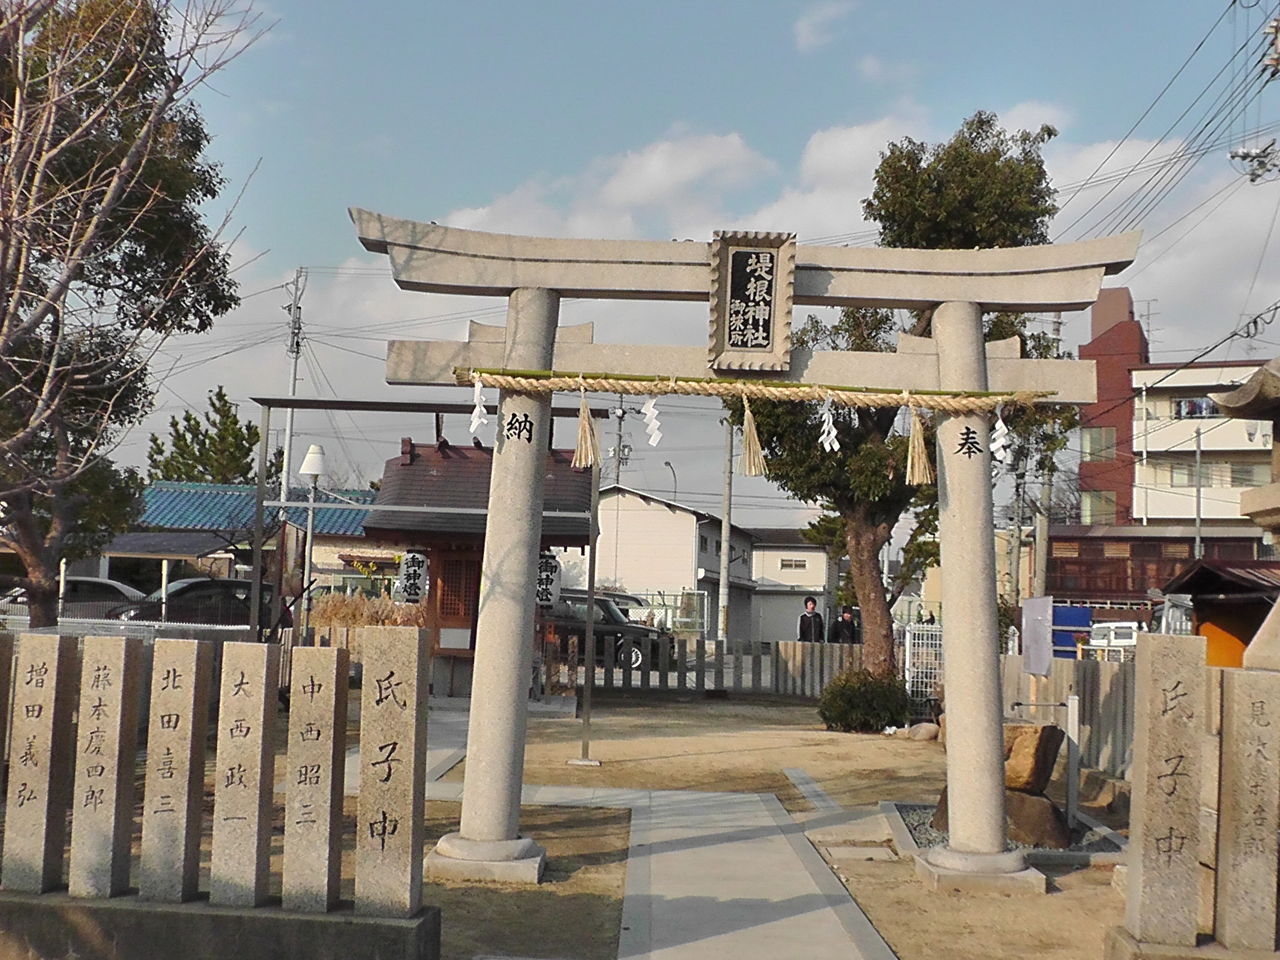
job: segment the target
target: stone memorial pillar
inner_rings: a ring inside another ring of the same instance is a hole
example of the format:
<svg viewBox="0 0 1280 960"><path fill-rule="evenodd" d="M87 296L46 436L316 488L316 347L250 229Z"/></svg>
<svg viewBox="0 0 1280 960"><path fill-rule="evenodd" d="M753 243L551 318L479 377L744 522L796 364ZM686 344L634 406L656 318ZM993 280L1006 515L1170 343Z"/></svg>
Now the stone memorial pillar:
<svg viewBox="0 0 1280 960"><path fill-rule="evenodd" d="M205 755L214 649L210 642L184 639L158 639L154 641L149 706L147 752L143 806L139 894L142 899L169 902L186 902L197 895L203 808Z"/></svg>
<svg viewBox="0 0 1280 960"><path fill-rule="evenodd" d="M538 882L545 860L544 850L531 840L519 837L518 828L534 631L535 574L539 552L551 399L548 394L525 395L502 390L499 397L498 430L491 477L480 593L468 739L468 755L459 832L441 838L430 868L457 878L500 878L512 881ZM541 370L551 369L560 295L547 289L516 289L509 299L504 367Z"/></svg>
<svg viewBox="0 0 1280 960"><path fill-rule="evenodd" d="M1132 939L1140 944L1191 946L1196 944L1199 885L1200 806L1206 686L1205 641L1202 637L1144 634L1137 648L1134 756L1131 771L1132 790L1127 899L1125 926ZM1272 861L1271 874L1274 887L1275 865Z"/></svg>
<svg viewBox="0 0 1280 960"><path fill-rule="evenodd" d="M141 639L133 637L87 637L83 639L71 832L69 894L74 897L113 897L129 889L137 748Z"/></svg>
<svg viewBox="0 0 1280 960"><path fill-rule="evenodd" d="M0 749L7 743L13 711L12 695L15 646L15 636L11 633L0 631Z"/></svg>
<svg viewBox="0 0 1280 960"><path fill-rule="evenodd" d="M363 669L360 727L360 781L356 830L355 880L355 912L386 917L413 917L420 912L423 866L428 680L428 651L425 631L417 631L413 640L401 628L365 628L361 642Z"/></svg>
<svg viewBox="0 0 1280 960"><path fill-rule="evenodd" d="M939 538L941 548L944 666L948 728L947 771L949 843L926 854L932 866L967 873L1012 874L1025 868L1022 852L1005 850L1007 835L1004 789L1003 710L1001 697L991 485L990 428L984 414L943 416L937 431ZM940 304L933 317L940 383L944 390L987 390L988 382L981 309L976 303Z"/></svg>
<svg viewBox="0 0 1280 960"><path fill-rule="evenodd" d="M11 732L10 767L7 788L3 856L0 866L0 881L7 890L43 893L61 884L65 836L65 821L71 787L72 737L71 717L75 692L76 637L24 633L18 638Z"/></svg>
<svg viewBox="0 0 1280 960"><path fill-rule="evenodd" d="M291 656L291 688L285 787L286 796L282 894L283 907L287 910L324 912L335 906L339 895L349 666L347 650L335 647L294 647Z"/></svg>
<svg viewBox="0 0 1280 960"><path fill-rule="evenodd" d="M1230 950L1273 951L1277 943L1277 863L1280 852L1277 839L1280 823L1280 672L1251 670L1228 670L1224 671L1221 768L1216 879L1215 938Z"/></svg>
<svg viewBox="0 0 1280 960"><path fill-rule="evenodd" d="M272 811L274 726L279 685L280 647L274 643L229 642L223 645L214 787L213 831L210 876L210 903L219 906L256 906L264 902L267 892Z"/></svg>

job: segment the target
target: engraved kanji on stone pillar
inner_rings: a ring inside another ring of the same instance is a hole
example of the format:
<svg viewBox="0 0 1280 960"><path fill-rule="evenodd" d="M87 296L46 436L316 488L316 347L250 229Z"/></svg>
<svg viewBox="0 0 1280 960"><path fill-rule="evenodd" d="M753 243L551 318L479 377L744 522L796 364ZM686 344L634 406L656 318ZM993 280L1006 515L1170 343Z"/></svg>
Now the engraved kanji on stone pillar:
<svg viewBox="0 0 1280 960"><path fill-rule="evenodd" d="M214 786L213 831L210 876L210 903L227 906L254 906L263 903L267 896L273 785L272 765L273 729L279 685L280 649L276 644L235 642L223 644Z"/></svg>
<svg viewBox="0 0 1280 960"><path fill-rule="evenodd" d="M1216 881L1215 938L1230 950L1273 951L1276 945L1277 917L1277 837L1280 821L1280 671L1224 670L1221 770Z"/></svg>
<svg viewBox="0 0 1280 960"><path fill-rule="evenodd" d="M360 741L360 782L356 831L355 912L390 917L411 917L420 910L423 869L425 778L427 723L427 651L424 631L411 632L400 628L367 628L362 638L363 675Z"/></svg>
<svg viewBox="0 0 1280 960"><path fill-rule="evenodd" d="M125 893L129 886L137 746L141 639L134 637L87 637L83 640L72 813L69 894L74 897L110 897Z"/></svg>
<svg viewBox="0 0 1280 960"><path fill-rule="evenodd" d="M147 758L144 793L139 895L143 899L178 903L192 899L197 894L204 791L205 743L208 725L214 647L210 642L184 639L157 639L153 649Z"/></svg>
<svg viewBox="0 0 1280 960"><path fill-rule="evenodd" d="M75 691L76 637L23 633L18 640L3 852L0 879L6 889L29 892L45 892L61 884L66 814L72 784L71 757L73 749L71 720Z"/></svg>
<svg viewBox="0 0 1280 960"><path fill-rule="evenodd" d="M1144 634L1137 647L1134 757L1131 774L1133 791L1128 888L1125 926L1136 941L1190 947L1196 943L1197 927L1201 779L1206 700L1205 641L1203 637Z"/></svg>
<svg viewBox="0 0 1280 960"><path fill-rule="evenodd" d="M347 650L335 647L296 647L292 650L290 711L287 749L284 853L282 890L284 909L322 912L332 908L338 898L340 878L341 834L349 666Z"/></svg>

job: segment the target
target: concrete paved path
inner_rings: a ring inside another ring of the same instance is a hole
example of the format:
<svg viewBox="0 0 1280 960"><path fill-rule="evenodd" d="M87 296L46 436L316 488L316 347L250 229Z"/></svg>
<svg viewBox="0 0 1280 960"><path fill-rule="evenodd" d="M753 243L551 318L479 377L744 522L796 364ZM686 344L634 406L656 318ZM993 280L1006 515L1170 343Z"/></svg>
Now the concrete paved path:
<svg viewBox="0 0 1280 960"><path fill-rule="evenodd" d="M691 791L653 791L561 786L525 786L523 803L571 806L627 807L631 812L630 839L618 955L619 960L771 960L802 956L807 960L897 960L895 956L795 822L772 794L715 793ZM460 800L463 784L437 780L465 755L467 713L432 709L428 726L428 798L435 800ZM354 794L359 788L358 754L347 755L347 794Z"/></svg>

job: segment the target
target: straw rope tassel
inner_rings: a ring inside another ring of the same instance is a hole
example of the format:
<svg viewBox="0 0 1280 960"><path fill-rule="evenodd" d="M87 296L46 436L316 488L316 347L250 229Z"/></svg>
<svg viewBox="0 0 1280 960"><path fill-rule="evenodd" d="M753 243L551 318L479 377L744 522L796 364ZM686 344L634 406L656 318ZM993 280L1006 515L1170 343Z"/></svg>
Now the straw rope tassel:
<svg viewBox="0 0 1280 960"><path fill-rule="evenodd" d="M597 435L586 397L584 392L581 397L578 424L577 440L571 465L574 469L582 469L592 466L600 461L600 453Z"/></svg>
<svg viewBox="0 0 1280 960"><path fill-rule="evenodd" d="M754 417L751 411L749 399L744 396L743 401L744 406L743 425L742 472L744 476L765 476L765 462L757 432Z"/></svg>
<svg viewBox="0 0 1280 960"><path fill-rule="evenodd" d="M917 409L912 407L911 420L911 429L909 438L906 477L907 484L914 486L934 484L934 475L929 462L927 447L924 435L924 423Z"/></svg>

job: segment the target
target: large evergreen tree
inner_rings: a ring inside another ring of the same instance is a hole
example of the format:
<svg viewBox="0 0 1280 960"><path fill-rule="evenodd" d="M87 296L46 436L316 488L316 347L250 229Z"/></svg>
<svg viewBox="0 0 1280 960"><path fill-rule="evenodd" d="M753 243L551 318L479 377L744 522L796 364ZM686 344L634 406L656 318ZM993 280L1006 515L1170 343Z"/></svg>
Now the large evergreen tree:
<svg viewBox="0 0 1280 960"><path fill-rule="evenodd" d="M258 427L251 422L241 421L235 404L228 397L220 384L209 396L209 410L200 417L187 410L180 419L170 418L168 444L155 434L151 434L148 455L148 481L169 480L232 484L256 482L256 454L261 435ZM270 479L278 479L284 451L276 450L269 465Z"/></svg>
<svg viewBox="0 0 1280 960"><path fill-rule="evenodd" d="M850 557L849 585L861 611L865 666L880 677L896 676L890 605L909 577L936 562L936 491L931 487L914 488L906 483L907 438L894 430L899 410L856 411L837 407L836 425L841 451L827 455L819 445L821 421L817 404L759 402L751 404L770 477L801 500L822 502L829 513L813 525L810 536ZM1040 149L1057 132L1045 125L1034 133L1008 134L992 113L980 112L967 119L949 141L931 146L908 138L888 145L876 170L873 194L863 203L866 215L879 223L882 246L963 249L1022 246L1046 242L1048 223L1056 209ZM819 349L893 351L898 330L892 312L847 308L831 327L812 318L796 333L796 343ZM896 524L909 509L917 514L916 531L907 549L903 573L888 591L881 572L880 555ZM1019 317L987 317L988 337L1021 334ZM913 317L912 333L927 334L931 317L928 312Z"/></svg>

